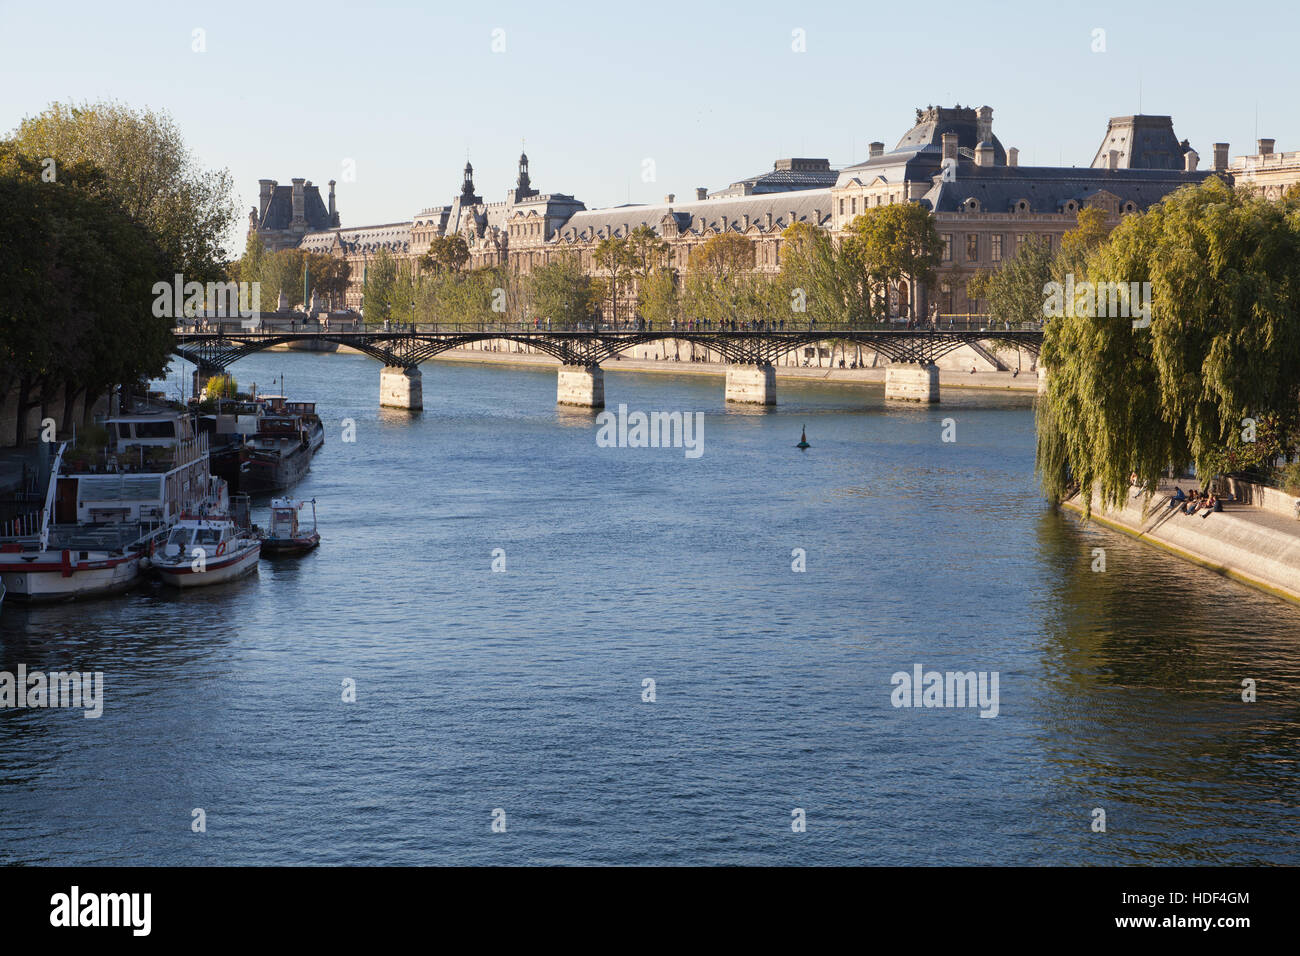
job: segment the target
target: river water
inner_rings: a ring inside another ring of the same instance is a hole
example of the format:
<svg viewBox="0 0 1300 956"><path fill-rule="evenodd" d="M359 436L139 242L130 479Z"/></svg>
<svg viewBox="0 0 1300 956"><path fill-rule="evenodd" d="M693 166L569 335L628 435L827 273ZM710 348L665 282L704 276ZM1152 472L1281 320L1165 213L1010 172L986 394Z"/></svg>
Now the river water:
<svg viewBox="0 0 1300 956"><path fill-rule="evenodd" d="M1032 397L948 390L937 407L885 406L882 388L779 383L777 411L726 409L720 378L608 372L610 408L703 413L703 451L598 447L591 413L556 410L554 370L426 364L423 414L378 409L379 365L365 356L263 353L233 367L240 382L318 402L328 439L297 495L318 499L324 545L307 558L263 561L258 577L182 595L152 585L115 600L31 610L5 605L0 623L0 669L103 671L104 716L87 720L76 710L0 710L0 863L141 864L506 864L510 863L913 864L1300 863L1300 609L1049 508L1034 486ZM971 707L893 707L893 674L923 670L997 672L997 717ZM1256 680L1258 700L1242 702L1242 680ZM805 424L811 449L794 449Z"/></svg>

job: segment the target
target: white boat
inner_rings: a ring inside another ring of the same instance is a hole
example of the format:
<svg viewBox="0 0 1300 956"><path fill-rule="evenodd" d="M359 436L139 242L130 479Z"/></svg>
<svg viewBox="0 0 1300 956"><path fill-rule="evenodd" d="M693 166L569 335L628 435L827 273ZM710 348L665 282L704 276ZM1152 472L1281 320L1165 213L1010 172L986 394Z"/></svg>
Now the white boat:
<svg viewBox="0 0 1300 956"><path fill-rule="evenodd" d="M100 455L92 457L61 444L40 471L48 464L48 484L42 491L37 483L10 502L11 519L0 523L0 579L13 601L46 602L102 596L121 592L138 583L148 565L147 553L152 545L182 513L217 503L213 497L224 492L224 484L209 477L207 436L195 436L191 417L167 408L113 417L106 421L110 442Z"/></svg>
<svg viewBox="0 0 1300 956"><path fill-rule="evenodd" d="M242 526L229 514L185 516L172 527L164 544L152 557L152 567L163 583L182 588L210 585L226 582L257 570L262 542L257 534Z"/></svg>

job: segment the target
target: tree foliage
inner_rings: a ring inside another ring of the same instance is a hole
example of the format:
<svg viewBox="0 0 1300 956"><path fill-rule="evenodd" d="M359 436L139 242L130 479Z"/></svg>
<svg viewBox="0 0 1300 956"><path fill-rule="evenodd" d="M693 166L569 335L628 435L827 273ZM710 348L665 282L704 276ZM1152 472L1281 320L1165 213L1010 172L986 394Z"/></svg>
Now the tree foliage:
<svg viewBox="0 0 1300 956"><path fill-rule="evenodd" d="M1086 257L1086 279L1092 282L1151 283L1150 325L1106 310L1084 309L1047 323L1042 358L1050 379L1038 418L1038 468L1046 490L1056 498L1069 494L1077 484L1087 508L1095 489L1108 507L1126 499L1131 472L1147 490L1154 490L1163 470L1194 465L1202 475L1233 465L1232 450L1243 443L1244 419L1269 421L1280 451L1293 444L1300 402L1300 212L1296 201L1270 202L1245 195L1212 178L1199 186L1184 187L1141 215L1130 215Z"/></svg>
<svg viewBox="0 0 1300 956"><path fill-rule="evenodd" d="M92 167L102 174L97 182L82 184L90 191L116 203L129 218L145 226L163 254L167 280L172 272L181 272L188 281L218 281L228 257L222 242L238 219L233 184L228 171L204 170L190 152L170 115L146 109L134 109L112 101L77 104L53 103L39 115L24 119L12 135L16 151L31 161L53 160L56 180L60 181L70 171Z"/></svg>

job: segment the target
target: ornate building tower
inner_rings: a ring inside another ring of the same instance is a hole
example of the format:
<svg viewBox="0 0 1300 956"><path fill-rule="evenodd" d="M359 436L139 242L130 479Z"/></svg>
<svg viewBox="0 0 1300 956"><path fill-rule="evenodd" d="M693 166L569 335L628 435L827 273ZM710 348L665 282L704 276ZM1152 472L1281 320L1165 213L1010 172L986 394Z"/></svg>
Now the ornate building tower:
<svg viewBox="0 0 1300 956"><path fill-rule="evenodd" d="M475 189L473 181L473 166L467 161L464 170L464 176L460 200L462 206L477 205L482 203L482 199L475 194Z"/></svg>

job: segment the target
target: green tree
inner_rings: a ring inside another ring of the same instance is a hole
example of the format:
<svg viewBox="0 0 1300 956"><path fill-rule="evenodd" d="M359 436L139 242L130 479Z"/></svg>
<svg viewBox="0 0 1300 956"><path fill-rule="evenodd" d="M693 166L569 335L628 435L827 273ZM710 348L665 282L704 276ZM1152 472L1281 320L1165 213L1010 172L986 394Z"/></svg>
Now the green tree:
<svg viewBox="0 0 1300 956"><path fill-rule="evenodd" d="M876 288L877 295L904 282L913 290L930 282L943 253L943 243L935 227L933 215L919 203L908 202L870 208L851 222L843 242L844 253L857 261L860 270Z"/></svg>
<svg viewBox="0 0 1300 956"><path fill-rule="evenodd" d="M40 179L40 167L23 162L13 144L0 144L0 259L0 403L16 388L20 443L27 410L50 401L59 387L65 390L64 430L70 429L76 398L97 396L111 387L161 375L167 366L173 341L171 315L155 315L149 304L158 301L154 289L167 258L148 231L125 214L118 203L83 189L84 183L100 174L83 163L80 182L70 177L51 183Z"/></svg>
<svg viewBox="0 0 1300 956"><path fill-rule="evenodd" d="M1053 257L1048 243L1039 237L1034 236L1019 244L1012 258L1004 262L999 270L982 273L982 278L976 289L978 297L988 300L990 312L996 322L1005 322L1015 327L1025 324L1038 324L1044 320L1045 285L1053 279Z"/></svg>
<svg viewBox="0 0 1300 956"><path fill-rule="evenodd" d="M534 270L528 277L527 284L533 314L544 321L549 320L553 329L573 329L578 323L589 321L598 304L597 293L590 278L584 274L575 255L561 255Z"/></svg>
<svg viewBox="0 0 1300 956"><path fill-rule="evenodd" d="M618 300L622 281L631 270L632 262L627 238L607 237L600 240L593 252L593 259L596 265L607 273L607 286L610 305L610 322L616 324L618 319Z"/></svg>
<svg viewBox="0 0 1300 956"><path fill-rule="evenodd" d="M1078 487L1089 510L1094 489L1108 507L1126 500L1131 472L1151 491L1165 468L1194 466L1203 475L1225 466L1247 419L1271 419L1279 436L1295 434L1300 403L1300 211L1295 205L1254 199L1212 177L1199 186L1183 187L1143 214L1127 216L1086 261L1089 282L1151 283L1149 318L1086 307L1047 322L1041 359L1049 371L1048 389L1038 413L1038 469L1047 493L1060 498Z"/></svg>
<svg viewBox="0 0 1300 956"><path fill-rule="evenodd" d="M53 159L56 179L65 171L89 164L104 174L91 190L117 203L129 217L145 226L165 256L165 268L181 272L188 281L219 281L228 257L222 242L238 218L232 179L227 171L203 170L190 152L170 115L146 109L133 109L113 101L76 104L52 103L43 113L24 119L12 135L15 148L29 160Z"/></svg>
<svg viewBox="0 0 1300 956"><path fill-rule="evenodd" d="M365 322L369 325L381 324L392 318L392 295L397 282L397 263L391 252L386 248L381 247L373 258L366 264L363 276L362 309Z"/></svg>

